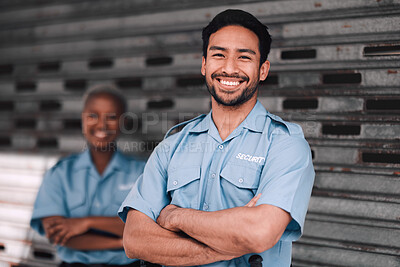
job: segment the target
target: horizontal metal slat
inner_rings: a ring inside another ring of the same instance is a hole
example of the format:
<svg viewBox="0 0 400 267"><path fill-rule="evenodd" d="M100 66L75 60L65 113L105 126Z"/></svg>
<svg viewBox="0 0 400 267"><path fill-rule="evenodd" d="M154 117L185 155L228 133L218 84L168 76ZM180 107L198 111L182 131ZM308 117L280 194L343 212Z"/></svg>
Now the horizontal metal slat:
<svg viewBox="0 0 400 267"><path fill-rule="evenodd" d="M316 264L316 266L333 266L343 266L366 267L373 267L380 266L395 267L399 265L399 261L398 256L388 255L376 253L371 253L364 251L351 250L311 245L295 243L293 247L293 261L295 266L297 261L301 264L303 262L309 266L308 264Z"/></svg>
<svg viewBox="0 0 400 267"><path fill-rule="evenodd" d="M312 196L310 202L308 210L309 212L316 213L336 215L354 217L367 218L391 221L399 221L400 219L398 215L400 212L400 204L380 202L368 201L357 200L343 199L324 197Z"/></svg>
<svg viewBox="0 0 400 267"><path fill-rule="evenodd" d="M318 189L332 190L349 191L362 192L372 194L382 194L395 195L399 193L400 187L400 177L356 174L350 173L319 172L318 172L315 179L314 187Z"/></svg>
<svg viewBox="0 0 400 267"><path fill-rule="evenodd" d="M296 23L291 23L284 25L283 34L282 38L308 38L314 36L318 36L321 38L325 36L340 35L363 34L368 33L391 32L395 34L398 33L398 26L400 22L400 17L396 16L388 16L386 17L378 17L373 20L369 18L352 18L337 20L312 22Z"/></svg>
<svg viewBox="0 0 400 267"><path fill-rule="evenodd" d="M37 190L35 189L26 189L18 188L2 187L0 185L0 203L9 203L25 205L33 205L36 198Z"/></svg>
<svg viewBox="0 0 400 267"><path fill-rule="evenodd" d="M333 240L344 242L358 243L369 246L377 246L390 247L400 249L400 229L393 229L374 226L374 227L369 226L346 224L340 223L324 222L312 220L308 220L305 225L304 236L315 238Z"/></svg>
<svg viewBox="0 0 400 267"><path fill-rule="evenodd" d="M58 157L53 155L39 155L31 153L22 153L14 152L6 153L2 152L0 155L0 168L9 169L20 169L38 171L43 171L54 165Z"/></svg>
<svg viewBox="0 0 400 267"><path fill-rule="evenodd" d="M33 245L33 246L29 243L22 241L17 241L4 239L0 239L0 243L4 244L5 250L0 253L0 261L6 261L10 262L26 264L27 263L31 266L56 266L60 261L55 252L55 250L48 246Z"/></svg>
<svg viewBox="0 0 400 267"><path fill-rule="evenodd" d="M195 10L185 10L162 12L155 14L136 14L133 16L126 16L119 18L94 19L87 21L70 22L56 25L38 26L31 32L30 39L41 39L45 37L51 37L64 36L80 34L88 36L92 35L101 30L121 32L128 28L132 33L137 29L149 28L154 30L167 29L173 25L174 31L178 28L187 29L200 28L207 24L210 17L215 16L218 12L228 8L237 8L246 10L257 16L263 21L268 20L272 16L296 14L304 14L305 17L311 13L325 12L328 10L336 10L343 12L346 6L350 8L376 7L376 5L370 3L366 4L359 1L350 1L346 3L336 4L332 4L327 1L322 1L318 7L313 1L304 1L301 6L292 1L286 1L278 3L273 2L259 3L250 3L245 5L221 6L217 8L198 8ZM359 22L355 19L356 22L352 23L353 27L361 25L362 27L365 22ZM284 31L288 31L285 36L290 35L290 29L285 28ZM380 28L375 25L371 29L376 31ZM0 38L6 40L13 39L6 35L6 38ZM12 35L17 35L15 29ZM382 21L383 24L388 22ZM334 15L333 11L330 15ZM386 29L388 28L381 26ZM369 27L364 28L369 29Z"/></svg>

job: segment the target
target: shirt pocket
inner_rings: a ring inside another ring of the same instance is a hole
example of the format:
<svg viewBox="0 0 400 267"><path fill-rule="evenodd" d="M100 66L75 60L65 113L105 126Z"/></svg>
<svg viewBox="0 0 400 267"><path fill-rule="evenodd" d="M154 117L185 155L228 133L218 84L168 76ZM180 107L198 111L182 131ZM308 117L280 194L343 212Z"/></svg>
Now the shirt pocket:
<svg viewBox="0 0 400 267"><path fill-rule="evenodd" d="M86 211L86 199L84 195L82 194L76 194L67 198L67 203L70 216L71 217L83 217L87 216Z"/></svg>
<svg viewBox="0 0 400 267"><path fill-rule="evenodd" d="M200 166L194 166L188 167L179 168L169 171L168 172L167 191L171 198L171 204L176 205L180 207L187 208L197 208L198 204L198 195L200 183Z"/></svg>
<svg viewBox="0 0 400 267"><path fill-rule="evenodd" d="M226 197L225 199L229 207L236 206L242 206L248 203L254 196L257 190L259 185L260 175L260 170L251 167L240 165L232 164L228 163L223 169L220 174L221 180L221 189Z"/></svg>

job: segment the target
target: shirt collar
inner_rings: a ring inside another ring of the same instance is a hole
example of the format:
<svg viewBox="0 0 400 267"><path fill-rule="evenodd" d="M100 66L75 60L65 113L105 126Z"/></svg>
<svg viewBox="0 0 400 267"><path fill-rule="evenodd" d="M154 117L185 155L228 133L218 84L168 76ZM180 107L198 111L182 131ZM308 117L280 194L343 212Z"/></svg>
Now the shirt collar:
<svg viewBox="0 0 400 267"><path fill-rule="evenodd" d="M239 127L246 128L252 131L262 133L264 129L265 125L266 115L268 115L268 113L260 102L257 100L256 104L245 119L241 124Z"/></svg>
<svg viewBox="0 0 400 267"><path fill-rule="evenodd" d="M246 128L252 131L262 133L264 130L267 116L273 120L280 123L284 124L290 133L290 128L287 123L278 116L275 115L268 112L261 103L257 100L256 104L248 115L242 123L237 128ZM212 109L199 123L192 128L189 132L198 133L208 131L212 122Z"/></svg>
<svg viewBox="0 0 400 267"><path fill-rule="evenodd" d="M108 171L116 170L120 170L125 172L129 172L130 168L130 163L128 159L121 153L117 150L116 150L113 155L104 173L105 174L107 174Z"/></svg>
<svg viewBox="0 0 400 267"><path fill-rule="evenodd" d="M211 110L206 116L191 129L188 131L194 133L198 133L208 131L210 127L210 123L212 119L211 115L212 113L212 112Z"/></svg>
<svg viewBox="0 0 400 267"><path fill-rule="evenodd" d="M266 122L267 117L274 121L284 125L287 129L290 135L292 132L291 127L289 127L289 124L281 118L279 116L269 113L259 101L257 99L257 102L253 109L242 123L243 127L255 132L259 132L261 133L265 130Z"/></svg>
<svg viewBox="0 0 400 267"><path fill-rule="evenodd" d="M92 162L89 150L87 149L78 155L78 158L74 167L76 169L80 169L89 168L93 165Z"/></svg>

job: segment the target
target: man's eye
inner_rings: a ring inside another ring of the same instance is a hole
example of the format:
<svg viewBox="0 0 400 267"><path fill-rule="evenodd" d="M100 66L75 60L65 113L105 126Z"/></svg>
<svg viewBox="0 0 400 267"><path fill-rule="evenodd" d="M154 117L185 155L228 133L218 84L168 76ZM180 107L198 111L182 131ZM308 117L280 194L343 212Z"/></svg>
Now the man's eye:
<svg viewBox="0 0 400 267"><path fill-rule="evenodd" d="M243 59L250 60L251 58L247 56L241 56L238 58Z"/></svg>
<svg viewBox="0 0 400 267"><path fill-rule="evenodd" d="M224 57L224 55L220 53L216 53L218 54L213 54L213 57Z"/></svg>

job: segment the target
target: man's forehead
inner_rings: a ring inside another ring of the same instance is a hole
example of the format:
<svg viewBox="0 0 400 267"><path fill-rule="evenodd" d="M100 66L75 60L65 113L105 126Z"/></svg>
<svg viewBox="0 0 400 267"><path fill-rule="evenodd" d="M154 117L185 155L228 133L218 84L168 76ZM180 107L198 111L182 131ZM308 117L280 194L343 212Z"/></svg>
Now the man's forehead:
<svg viewBox="0 0 400 267"><path fill-rule="evenodd" d="M259 54L259 40L257 35L252 31L244 27L237 25L230 25L222 28L217 31L211 35L209 41L208 50L236 50L239 52L250 52L247 50L251 50Z"/></svg>

